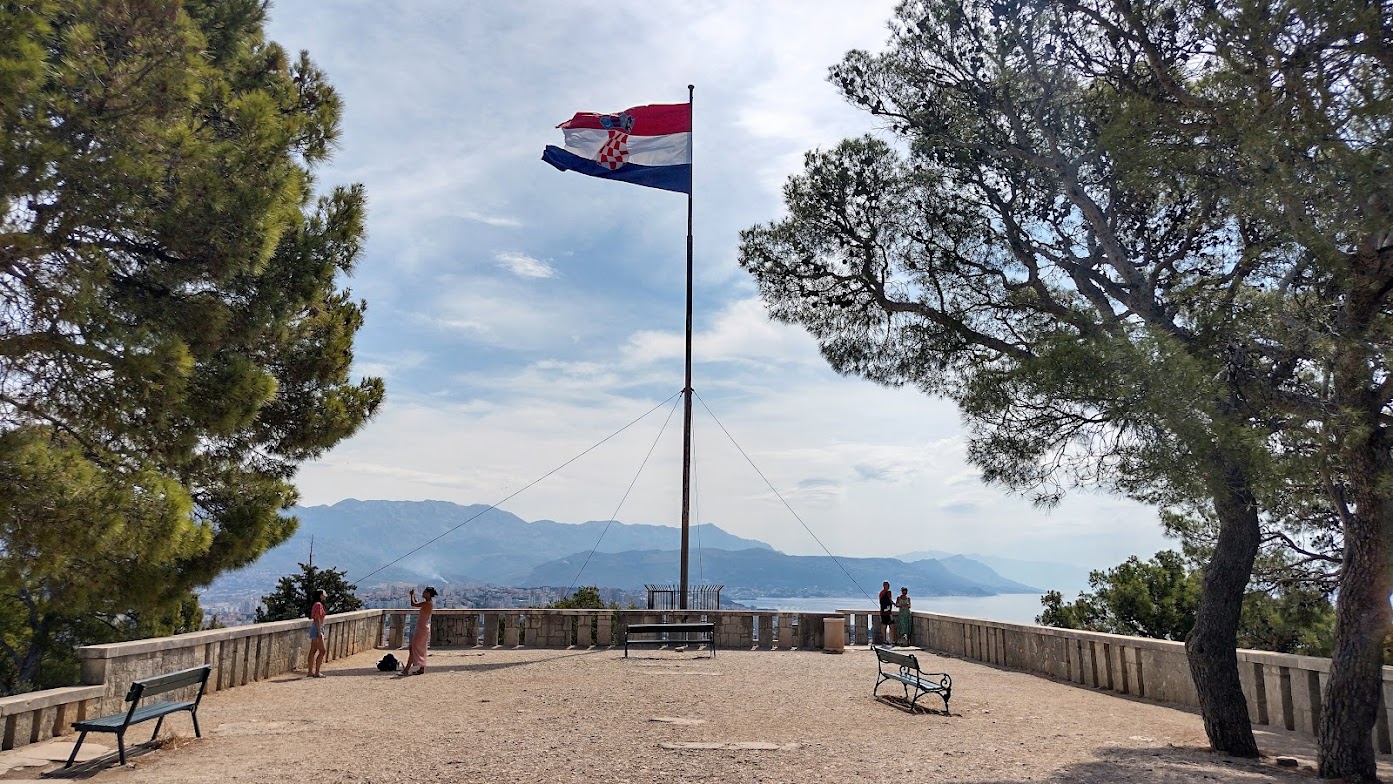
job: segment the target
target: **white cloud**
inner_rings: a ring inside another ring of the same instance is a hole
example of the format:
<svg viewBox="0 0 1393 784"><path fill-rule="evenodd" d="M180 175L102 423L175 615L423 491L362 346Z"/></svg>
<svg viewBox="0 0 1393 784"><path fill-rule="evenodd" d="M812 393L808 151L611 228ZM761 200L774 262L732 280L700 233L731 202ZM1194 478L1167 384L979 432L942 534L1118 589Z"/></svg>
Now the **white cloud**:
<svg viewBox="0 0 1393 784"><path fill-rule="evenodd" d="M556 270L545 262L522 253L503 251L494 255L500 266L518 277L529 278L552 278L556 276Z"/></svg>
<svg viewBox="0 0 1393 784"><path fill-rule="evenodd" d="M331 503L346 497L497 502L656 408L584 457L504 505L527 519L607 519L650 448L655 449L620 519L675 524L679 514L680 412L662 402L682 386L685 202L680 196L555 171L538 160L544 145L561 141L554 125L574 112L685 100L687 83L697 84L695 110L696 411L697 518L799 554L821 550L746 462L747 455L818 537L838 554L883 555L928 548L1059 559L1099 568L1163 545L1153 512L1106 496L1075 495L1050 514L982 483L966 459L957 412L946 402L833 374L803 330L769 320L735 257L740 229L778 217L782 182L801 168L804 151L875 129L871 118L845 104L825 76L848 48L879 48L894 0L849 5L831 0L714 0L693 5L606 0L495 3L413 2L386 14L369 0L277 0L268 33L292 52L305 47L344 97L342 148L319 183L364 182L368 196L369 245L351 285L371 304L356 370L388 378L388 403L372 423L299 476L305 503ZM708 405L745 452L735 448L707 413Z"/></svg>
<svg viewBox="0 0 1393 784"><path fill-rule="evenodd" d="M759 366L774 364L822 365L815 343L801 328L775 322L769 318L762 303L754 297L728 301L714 318L709 329L696 333L693 338L694 361L709 363L744 363ZM632 366L656 363L683 358L685 350L683 333L672 331L642 330L631 335L622 349L625 363Z"/></svg>

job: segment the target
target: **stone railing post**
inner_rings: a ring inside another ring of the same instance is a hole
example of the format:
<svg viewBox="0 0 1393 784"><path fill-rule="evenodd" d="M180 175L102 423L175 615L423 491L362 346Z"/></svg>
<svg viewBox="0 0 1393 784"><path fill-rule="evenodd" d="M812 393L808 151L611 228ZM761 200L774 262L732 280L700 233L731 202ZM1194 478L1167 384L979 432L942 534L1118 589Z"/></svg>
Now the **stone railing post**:
<svg viewBox="0 0 1393 784"><path fill-rule="evenodd" d="M602 611L597 618L596 628L597 646L602 647L612 647L614 643L615 616L612 612L606 611Z"/></svg>
<svg viewBox="0 0 1393 784"><path fill-rule="evenodd" d="M499 645L499 636L500 614L496 612L481 612L482 622L482 630L481 645L484 647L495 647Z"/></svg>
<svg viewBox="0 0 1393 784"><path fill-rule="evenodd" d="M796 628L793 622L797 614L785 612L777 613L778 622L775 640L777 649L789 650L797 647Z"/></svg>
<svg viewBox="0 0 1393 784"><path fill-rule="evenodd" d="M400 649L404 646L405 613L397 612L391 613L387 647L390 649Z"/></svg>

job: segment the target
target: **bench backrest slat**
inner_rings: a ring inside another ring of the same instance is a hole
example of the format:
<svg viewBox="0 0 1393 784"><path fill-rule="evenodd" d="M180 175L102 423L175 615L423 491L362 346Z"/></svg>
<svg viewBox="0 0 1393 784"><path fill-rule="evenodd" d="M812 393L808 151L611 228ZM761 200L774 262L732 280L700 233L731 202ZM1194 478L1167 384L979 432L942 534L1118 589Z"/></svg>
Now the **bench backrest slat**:
<svg viewBox="0 0 1393 784"><path fill-rule="evenodd" d="M710 622L703 623L693 622L688 623L638 624L631 624L625 627L626 631L636 633L679 632L714 632L715 624Z"/></svg>
<svg viewBox="0 0 1393 784"><path fill-rule="evenodd" d="M903 667L911 667L912 669L919 670L919 665L915 656L903 654L876 646L875 650L879 661L892 664Z"/></svg>
<svg viewBox="0 0 1393 784"><path fill-rule="evenodd" d="M126 698L127 701L136 702L143 698L199 684L199 699L202 695L211 669L207 664L183 670L134 681Z"/></svg>

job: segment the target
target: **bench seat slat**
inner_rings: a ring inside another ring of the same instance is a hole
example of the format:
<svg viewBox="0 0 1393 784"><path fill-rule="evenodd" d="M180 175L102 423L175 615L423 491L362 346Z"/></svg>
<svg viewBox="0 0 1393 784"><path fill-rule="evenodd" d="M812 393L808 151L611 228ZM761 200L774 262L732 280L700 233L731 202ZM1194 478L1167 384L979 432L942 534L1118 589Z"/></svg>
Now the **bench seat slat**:
<svg viewBox="0 0 1393 784"><path fill-rule="evenodd" d="M185 710L192 710L195 705L194 701L183 701L181 702L160 702L141 705L130 718L129 724L138 724L153 718ZM126 714L121 713L73 723L73 729L91 731L116 731L127 725Z"/></svg>

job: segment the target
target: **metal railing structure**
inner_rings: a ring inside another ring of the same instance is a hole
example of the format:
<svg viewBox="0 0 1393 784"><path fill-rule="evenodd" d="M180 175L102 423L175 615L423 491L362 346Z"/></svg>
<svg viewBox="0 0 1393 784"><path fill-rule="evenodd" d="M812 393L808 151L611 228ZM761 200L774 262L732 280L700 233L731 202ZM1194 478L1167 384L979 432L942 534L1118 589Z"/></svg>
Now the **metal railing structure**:
<svg viewBox="0 0 1393 784"><path fill-rule="evenodd" d="M725 585L703 584L689 587L687 595L688 600L686 610L691 611L712 611L720 609L720 594ZM645 585L647 592L647 610L679 610L680 586L675 584L661 585Z"/></svg>

